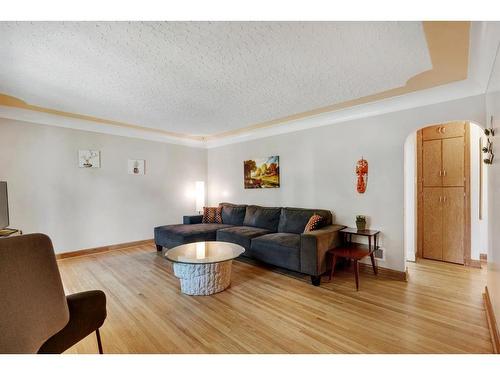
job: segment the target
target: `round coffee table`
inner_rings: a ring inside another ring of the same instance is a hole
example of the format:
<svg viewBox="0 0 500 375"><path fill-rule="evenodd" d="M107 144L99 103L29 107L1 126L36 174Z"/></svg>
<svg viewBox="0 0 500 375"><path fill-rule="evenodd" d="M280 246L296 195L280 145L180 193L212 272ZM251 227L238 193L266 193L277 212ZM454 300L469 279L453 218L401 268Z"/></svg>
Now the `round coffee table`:
<svg viewBox="0 0 500 375"><path fill-rule="evenodd" d="M230 285L232 260L242 254L245 250L242 246L232 243L213 241L199 242L182 245L172 248L165 253L165 257L172 262L175 276L180 279L181 292L190 295L211 295L222 291Z"/></svg>

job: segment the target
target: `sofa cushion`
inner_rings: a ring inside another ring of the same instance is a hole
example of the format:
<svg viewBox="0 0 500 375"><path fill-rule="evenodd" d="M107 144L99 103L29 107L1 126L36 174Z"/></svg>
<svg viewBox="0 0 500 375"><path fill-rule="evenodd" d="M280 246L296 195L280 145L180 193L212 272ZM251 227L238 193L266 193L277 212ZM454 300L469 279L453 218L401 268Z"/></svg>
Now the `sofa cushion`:
<svg viewBox="0 0 500 375"><path fill-rule="evenodd" d="M261 261L275 265L284 268L296 271L300 271L300 235L291 233L272 233L252 239L251 248L252 257Z"/></svg>
<svg viewBox="0 0 500 375"><path fill-rule="evenodd" d="M270 233L270 231L265 229L253 227L245 226L234 226L227 228L218 230L216 236L217 241L221 241L235 243L243 246L246 250L250 249L252 237L253 238L264 235Z"/></svg>
<svg viewBox="0 0 500 375"><path fill-rule="evenodd" d="M277 232L281 212L281 208L254 206L256 205L247 206L245 217L243 223L244 226L249 226L267 229L273 232Z"/></svg>
<svg viewBox="0 0 500 375"><path fill-rule="evenodd" d="M156 244L169 248L181 245L187 243L202 241L212 241L216 239L216 230L230 227L230 225L224 224L192 224L188 225L182 224L177 225L167 225L154 228L154 238Z"/></svg>
<svg viewBox="0 0 500 375"><path fill-rule="evenodd" d="M310 209L294 208L286 207L282 209L277 232L294 233L298 234L303 233L306 225L311 217L315 214L322 216L323 218L321 225L322 226L330 225L332 222L332 215L330 211L317 209Z"/></svg>
<svg viewBox="0 0 500 375"><path fill-rule="evenodd" d="M229 203L219 203L222 208L222 223L224 224L240 226L243 225L246 209L247 205L237 205Z"/></svg>
<svg viewBox="0 0 500 375"><path fill-rule="evenodd" d="M311 216L311 217L307 223L304 230L304 233L310 232L316 230L320 228L323 221L324 220L322 216L315 214Z"/></svg>
<svg viewBox="0 0 500 375"><path fill-rule="evenodd" d="M221 217L222 207L220 206L216 207L203 207L203 212L202 223L215 223L222 224L222 215Z"/></svg>

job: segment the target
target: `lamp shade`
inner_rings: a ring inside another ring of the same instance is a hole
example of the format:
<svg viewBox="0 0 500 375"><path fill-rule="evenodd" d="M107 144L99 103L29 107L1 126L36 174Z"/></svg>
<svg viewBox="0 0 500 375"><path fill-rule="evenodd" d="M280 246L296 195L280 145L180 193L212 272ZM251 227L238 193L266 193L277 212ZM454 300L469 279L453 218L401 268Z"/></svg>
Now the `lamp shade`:
<svg viewBox="0 0 500 375"><path fill-rule="evenodd" d="M196 181L195 193L196 201L196 211L200 212L203 211L203 207L205 206L205 185L204 181Z"/></svg>

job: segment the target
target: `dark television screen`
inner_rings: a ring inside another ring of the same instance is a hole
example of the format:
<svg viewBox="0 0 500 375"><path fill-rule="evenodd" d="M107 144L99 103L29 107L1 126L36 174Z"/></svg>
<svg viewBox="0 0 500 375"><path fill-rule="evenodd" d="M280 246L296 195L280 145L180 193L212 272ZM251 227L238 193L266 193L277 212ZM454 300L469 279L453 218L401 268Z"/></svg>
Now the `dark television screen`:
<svg viewBox="0 0 500 375"><path fill-rule="evenodd" d="M9 224L8 200L7 189L7 182L0 181L0 229L6 228Z"/></svg>

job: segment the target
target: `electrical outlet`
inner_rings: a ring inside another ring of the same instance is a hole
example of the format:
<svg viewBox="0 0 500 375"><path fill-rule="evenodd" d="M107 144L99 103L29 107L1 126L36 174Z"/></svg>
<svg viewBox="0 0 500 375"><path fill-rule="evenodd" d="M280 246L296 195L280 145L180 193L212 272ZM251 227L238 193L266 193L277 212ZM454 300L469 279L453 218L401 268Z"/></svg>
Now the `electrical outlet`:
<svg viewBox="0 0 500 375"><path fill-rule="evenodd" d="M385 261L385 250L382 248L378 248L378 249L374 251L374 255L375 259L376 259L380 260Z"/></svg>

